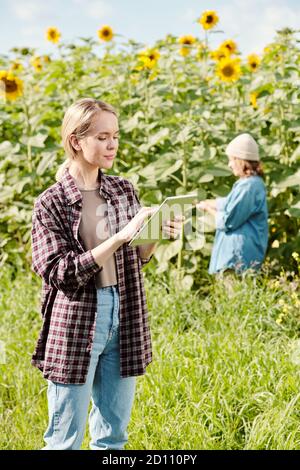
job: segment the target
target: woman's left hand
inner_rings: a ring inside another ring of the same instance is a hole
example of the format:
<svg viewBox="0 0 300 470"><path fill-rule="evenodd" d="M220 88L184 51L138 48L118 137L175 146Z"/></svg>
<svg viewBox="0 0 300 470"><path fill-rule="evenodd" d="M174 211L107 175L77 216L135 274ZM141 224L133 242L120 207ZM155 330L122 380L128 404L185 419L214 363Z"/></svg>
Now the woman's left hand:
<svg viewBox="0 0 300 470"><path fill-rule="evenodd" d="M183 225L185 218L185 216L175 216L174 219L169 220L164 222L162 226L162 233L169 238L174 239L178 237L181 234Z"/></svg>
<svg viewBox="0 0 300 470"><path fill-rule="evenodd" d="M206 200L203 200L196 204L196 208L200 210L207 211L209 210L209 205Z"/></svg>

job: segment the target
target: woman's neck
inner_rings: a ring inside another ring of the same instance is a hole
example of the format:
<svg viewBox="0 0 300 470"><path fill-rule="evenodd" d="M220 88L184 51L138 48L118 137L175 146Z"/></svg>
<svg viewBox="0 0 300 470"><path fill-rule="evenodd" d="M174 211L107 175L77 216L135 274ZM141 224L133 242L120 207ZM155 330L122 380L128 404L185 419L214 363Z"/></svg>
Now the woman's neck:
<svg viewBox="0 0 300 470"><path fill-rule="evenodd" d="M77 165L70 165L69 172L75 181L79 189L88 190L96 189L100 187L100 182L98 178L99 168L97 167L91 170L86 168L82 168Z"/></svg>

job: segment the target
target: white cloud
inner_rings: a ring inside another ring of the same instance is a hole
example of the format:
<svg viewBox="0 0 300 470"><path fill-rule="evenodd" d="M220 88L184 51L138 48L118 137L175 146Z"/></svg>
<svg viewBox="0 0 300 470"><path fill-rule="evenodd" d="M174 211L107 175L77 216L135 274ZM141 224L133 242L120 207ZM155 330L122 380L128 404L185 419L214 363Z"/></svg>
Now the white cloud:
<svg viewBox="0 0 300 470"><path fill-rule="evenodd" d="M82 7L82 13L88 17L92 18L96 20L100 20L111 17L113 13L113 9L111 5L107 2L103 0L71 0L78 6Z"/></svg>
<svg viewBox="0 0 300 470"><path fill-rule="evenodd" d="M21 20L28 22L32 22L47 18L50 12L50 5L45 2L41 2L40 0L30 0L26 1L22 0L14 0L9 3L10 7L16 17Z"/></svg>
<svg viewBox="0 0 300 470"><path fill-rule="evenodd" d="M188 22L190 23L194 21L200 16L198 11L198 13L197 14L193 8L188 8L184 13L182 17L183 20Z"/></svg>
<svg viewBox="0 0 300 470"><path fill-rule="evenodd" d="M33 37L39 37L37 38L43 37L44 33L44 28L38 25L31 25L29 26L21 27L20 32L24 37L32 38Z"/></svg>

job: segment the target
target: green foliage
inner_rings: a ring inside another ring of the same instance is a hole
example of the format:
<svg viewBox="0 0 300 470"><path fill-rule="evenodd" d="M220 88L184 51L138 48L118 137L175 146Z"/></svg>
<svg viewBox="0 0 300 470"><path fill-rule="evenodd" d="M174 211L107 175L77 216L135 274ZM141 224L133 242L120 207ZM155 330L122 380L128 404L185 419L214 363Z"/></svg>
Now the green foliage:
<svg viewBox="0 0 300 470"><path fill-rule="evenodd" d="M239 132L249 132L258 140L265 168L270 210L270 242L268 254L271 260L277 257L280 265L287 265L291 252L300 250L299 226L300 180L299 167L300 153L299 86L300 54L294 33L288 29L280 32L265 54L257 72L252 73L244 67L240 80L230 85L218 80L215 74L215 65L204 53L203 60L192 54L183 58L178 54L179 46L174 37L168 36L155 45L161 53L155 70L136 70L138 52L141 48L140 44L129 40L120 51L109 45L99 53L97 42L82 38L83 44L62 44L58 46L59 58L45 64L39 73L28 64L19 74L24 82L24 95L13 103L5 102L0 111L1 136L0 153L0 243L1 249L0 266L6 262L18 268L30 262L30 233L32 209L35 197L53 183L55 171L64 158L60 137L60 128L64 112L69 105L79 98L90 96L110 102L119 110L121 134L119 153L112 172L129 178L138 189L142 201L145 205L158 204L167 196L199 191L199 198L223 196L229 192L234 180L227 167L227 159L224 154L226 144ZM213 239L213 234L210 229L201 240L192 244L190 249L175 250L176 244L162 256L163 246L156 257L163 256L164 263L162 269L175 267L184 275L195 277L195 273L205 268ZM251 92L257 96L257 107L253 107L250 102ZM188 274L190 260L197 267L193 274ZM16 49L16 58L24 62L24 56ZM2 63L4 68L7 59L3 58ZM196 214L192 216L194 227Z"/></svg>
<svg viewBox="0 0 300 470"><path fill-rule="evenodd" d="M299 365L300 357L299 322L299 280L295 276L290 282L283 276L270 282L268 276L236 278L229 277L208 283L199 292L187 292L178 288L178 284L162 277L146 276L146 286L153 344L153 360L145 375L137 379L137 391L130 423L128 449L300 449L299 412L300 384ZM6 351L6 363L0 365L0 449L39 449L44 446L43 435L47 426L47 383L40 372L29 364L41 324L39 309L40 279L29 273L20 274L12 281L11 270L6 268L1 272L0 313L1 317L0 336ZM83 448L88 449L89 438L87 429Z"/></svg>

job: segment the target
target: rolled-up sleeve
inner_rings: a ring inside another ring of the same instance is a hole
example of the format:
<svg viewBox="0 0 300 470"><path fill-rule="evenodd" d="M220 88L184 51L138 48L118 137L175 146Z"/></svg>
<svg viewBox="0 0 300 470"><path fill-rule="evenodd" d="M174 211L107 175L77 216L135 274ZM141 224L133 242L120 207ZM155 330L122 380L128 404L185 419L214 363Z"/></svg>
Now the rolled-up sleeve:
<svg viewBox="0 0 300 470"><path fill-rule="evenodd" d="M75 293L79 288L87 283L92 276L103 269L96 262L90 250L80 254L76 254L71 248L69 240L65 236L55 217L51 213L48 209L43 206L34 207L32 217L31 241L32 253L32 262L31 266L33 271L46 281L47 284L63 291L66 295Z"/></svg>

